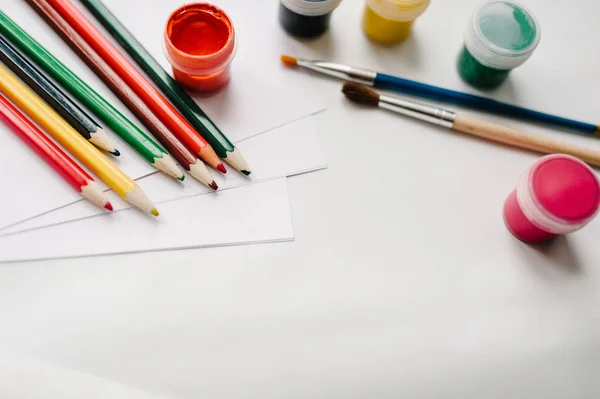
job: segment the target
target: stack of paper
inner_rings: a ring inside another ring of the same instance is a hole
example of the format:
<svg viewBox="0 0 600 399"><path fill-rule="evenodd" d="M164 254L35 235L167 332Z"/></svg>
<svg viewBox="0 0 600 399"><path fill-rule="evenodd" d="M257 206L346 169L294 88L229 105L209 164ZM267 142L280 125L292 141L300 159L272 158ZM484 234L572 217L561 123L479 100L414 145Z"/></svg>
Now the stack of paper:
<svg viewBox="0 0 600 399"><path fill-rule="evenodd" d="M231 0L217 2L234 20L240 43L238 54L232 65L232 81L227 88L211 97L197 99L202 108L222 129L241 151L253 170L251 177L245 177L232 170L224 176L213 174L220 190L213 192L189 177L182 183L158 173L111 133L123 155L114 161L138 182L160 210L160 218L154 219L143 214L107 190L116 212L106 213L79 197L23 143L4 126L0 126L0 143L6 155L0 159L3 170L16 163L23 166L18 174L0 173L0 185L9 189L0 199L0 262L137 252L287 240L294 239L285 177L321 169L326 165L310 115L322 110L324 106L309 77L288 70L279 64L279 55L286 52L286 42L279 40L280 30L275 17L276 8L268 2L259 5ZM25 2L9 0L3 10L98 91L109 99L128 116L137 121L61 40L46 26ZM165 1L142 18L131 18L131 10L140 0L124 3L117 0L105 0L106 4L168 70L169 65L162 55L157 27L179 1Z"/></svg>

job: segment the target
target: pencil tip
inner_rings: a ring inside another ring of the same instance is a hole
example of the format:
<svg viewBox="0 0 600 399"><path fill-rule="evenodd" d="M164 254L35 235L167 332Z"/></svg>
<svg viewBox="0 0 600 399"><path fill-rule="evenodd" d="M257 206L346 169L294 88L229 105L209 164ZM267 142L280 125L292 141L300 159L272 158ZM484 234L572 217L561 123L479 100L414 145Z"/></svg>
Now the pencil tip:
<svg viewBox="0 0 600 399"><path fill-rule="evenodd" d="M157 217L159 216L159 213L156 208L153 208L150 213L154 216Z"/></svg>
<svg viewBox="0 0 600 399"><path fill-rule="evenodd" d="M218 186L215 181L212 181L208 186L214 190L217 190L218 188Z"/></svg>
<svg viewBox="0 0 600 399"><path fill-rule="evenodd" d="M227 172L227 171L223 164L221 163L217 165L216 169L220 171L221 173L226 174Z"/></svg>
<svg viewBox="0 0 600 399"><path fill-rule="evenodd" d="M249 176L251 173L251 171L247 170L241 170L241 173L246 176Z"/></svg>
<svg viewBox="0 0 600 399"><path fill-rule="evenodd" d="M110 153L115 156L119 156L121 155L119 151L116 149L115 149Z"/></svg>
<svg viewBox="0 0 600 399"><path fill-rule="evenodd" d="M178 180L183 181L185 180L185 175L182 174L181 177L178 178Z"/></svg>
<svg viewBox="0 0 600 399"><path fill-rule="evenodd" d="M113 207L111 203L109 202L107 202L104 206L104 208L110 211L113 211Z"/></svg>

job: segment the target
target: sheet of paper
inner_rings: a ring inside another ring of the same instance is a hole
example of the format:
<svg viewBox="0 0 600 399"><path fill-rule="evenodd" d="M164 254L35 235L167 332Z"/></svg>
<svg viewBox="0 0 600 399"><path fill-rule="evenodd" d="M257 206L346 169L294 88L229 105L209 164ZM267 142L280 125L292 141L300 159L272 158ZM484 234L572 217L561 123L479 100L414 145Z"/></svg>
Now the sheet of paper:
<svg viewBox="0 0 600 399"><path fill-rule="evenodd" d="M239 143L239 148L249 158L253 160L252 166L253 172L249 178L236 173L229 173L223 176L214 175L220 189L230 188L275 178L288 176L324 168L326 163L310 116ZM189 176L183 184L156 174L143 178L139 182L145 191L156 204L180 198L213 192ZM33 229L102 214L95 206L86 201L81 201L11 227L2 231L0 236ZM129 204L115 197L113 204L116 210L130 208ZM159 211L163 207L158 205Z"/></svg>
<svg viewBox="0 0 600 399"><path fill-rule="evenodd" d="M161 216L157 218L150 217L135 209L124 210L102 217L83 219L74 222L5 237L0 240L0 262L6 262L156 251L254 243L288 241L294 238L286 179L282 178L202 196L196 196L161 204Z"/></svg>
<svg viewBox="0 0 600 399"><path fill-rule="evenodd" d="M266 2L251 8L244 2L225 0L217 3L227 10L235 21L239 42L238 54L232 65L232 82L228 87L216 95L209 98L198 98L199 103L208 114L235 143L273 128L322 110L325 106L310 77L290 71L280 65L277 55L285 50L277 46L278 26L273 14L274 8ZM0 125L0 148L4 149L18 147L11 155L0 159L0 168L6 171L14 169L14 161L20 166L19 176L11 176L7 173L0 174L0 185L6 193L0 199L0 229L81 200L60 178L45 170L45 166L29 150L19 143L15 143L11 133L4 125ZM1 7L3 11L97 91L137 124L141 125L110 91L41 18L23 0L4 0ZM158 2L147 8L143 0L105 2L111 9L166 68L170 67L161 52L162 27L167 14L183 2L172 0ZM135 179L151 174L156 170L140 157L112 132L111 137L123 155L113 160L129 175ZM21 182L28 182L30 187L21 188ZM250 164L256 161L246 155ZM110 196L111 202L115 201L116 196Z"/></svg>
<svg viewBox="0 0 600 399"><path fill-rule="evenodd" d="M116 398L139 399L176 399L173 397L159 396L133 387L117 383L75 370L69 369L29 357L0 354L0 397L14 399L97 399Z"/></svg>

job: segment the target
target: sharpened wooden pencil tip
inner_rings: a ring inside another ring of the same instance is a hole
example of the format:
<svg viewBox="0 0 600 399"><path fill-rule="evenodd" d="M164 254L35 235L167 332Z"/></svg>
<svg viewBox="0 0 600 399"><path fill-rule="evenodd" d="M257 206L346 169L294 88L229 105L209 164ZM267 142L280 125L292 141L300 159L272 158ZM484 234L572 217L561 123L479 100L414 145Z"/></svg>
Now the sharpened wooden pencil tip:
<svg viewBox="0 0 600 399"><path fill-rule="evenodd" d="M289 66L296 66L298 61L297 58L290 56L286 55L282 55L281 58L280 58L283 63Z"/></svg>
<svg viewBox="0 0 600 399"><path fill-rule="evenodd" d="M159 216L159 213L157 209L155 208L153 208L150 213L154 216L157 217Z"/></svg>
<svg viewBox="0 0 600 399"><path fill-rule="evenodd" d="M109 202L107 202L104 206L104 208L110 211L113 211L113 207L111 203Z"/></svg>

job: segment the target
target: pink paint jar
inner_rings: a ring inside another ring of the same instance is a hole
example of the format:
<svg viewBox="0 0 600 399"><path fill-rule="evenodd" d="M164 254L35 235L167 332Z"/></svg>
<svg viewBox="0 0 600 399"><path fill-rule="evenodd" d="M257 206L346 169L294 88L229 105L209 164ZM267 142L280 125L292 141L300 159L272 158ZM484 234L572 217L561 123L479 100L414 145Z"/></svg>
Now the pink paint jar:
<svg viewBox="0 0 600 399"><path fill-rule="evenodd" d="M217 6L207 3L192 3L181 6L172 13L167 22L163 38L164 52L167 59L172 66L175 79L189 90L194 92L203 93L213 92L222 88L230 81L230 65L236 55L237 47L236 35L233 23L227 14Z"/></svg>
<svg viewBox="0 0 600 399"><path fill-rule="evenodd" d="M579 159L566 155L556 154L542 157L527 170L521 177L516 188L506 199L504 207L504 216L505 222L510 231L519 239L528 243L538 243L549 240L559 235L575 232L583 227L593 219L598 212L600 200L600 182L590 167Z"/></svg>

